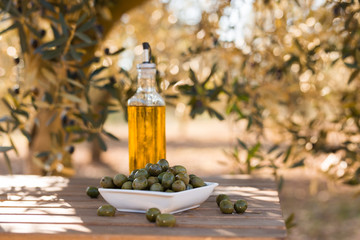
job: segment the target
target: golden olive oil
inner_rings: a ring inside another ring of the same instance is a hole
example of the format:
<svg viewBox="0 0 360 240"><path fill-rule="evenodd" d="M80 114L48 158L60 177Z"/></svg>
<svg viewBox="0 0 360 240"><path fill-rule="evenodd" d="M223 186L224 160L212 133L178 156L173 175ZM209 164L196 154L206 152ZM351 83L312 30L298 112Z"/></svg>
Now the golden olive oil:
<svg viewBox="0 0 360 240"><path fill-rule="evenodd" d="M144 168L147 163L155 163L159 160L166 157L166 149L165 126L165 106L128 106L129 151L129 168L130 172L136 169Z"/></svg>

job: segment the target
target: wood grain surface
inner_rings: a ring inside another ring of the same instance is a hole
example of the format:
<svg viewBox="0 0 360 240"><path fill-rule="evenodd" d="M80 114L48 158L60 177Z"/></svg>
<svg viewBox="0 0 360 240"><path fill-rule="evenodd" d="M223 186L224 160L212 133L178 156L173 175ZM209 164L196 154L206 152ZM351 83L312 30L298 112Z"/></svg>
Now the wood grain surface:
<svg viewBox="0 0 360 240"><path fill-rule="evenodd" d="M102 198L92 199L86 195L85 190L87 186L98 186L99 179L74 178L70 179L59 177L45 177L26 175L18 175L14 176L0 176L0 239L49 239L53 240L78 239L129 239L133 240L142 239L148 240L175 239L208 239L286 239L286 231L275 183L271 178L257 178L246 175L226 175L205 178L209 181L219 183L213 194L198 208L175 214L177 223L175 228L163 228L147 221L144 214L134 213L117 212L115 217L99 217L96 213L97 208L106 203ZM224 193L230 196L231 200L244 199L248 201L248 208L245 214L222 214L215 201L216 197L219 193Z"/></svg>

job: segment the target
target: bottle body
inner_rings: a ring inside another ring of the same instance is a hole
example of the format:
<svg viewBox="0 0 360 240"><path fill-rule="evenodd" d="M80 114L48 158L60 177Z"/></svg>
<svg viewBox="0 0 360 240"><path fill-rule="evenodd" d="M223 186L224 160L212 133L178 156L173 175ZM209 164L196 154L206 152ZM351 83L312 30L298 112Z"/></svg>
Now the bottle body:
<svg viewBox="0 0 360 240"><path fill-rule="evenodd" d="M159 159L166 158L166 148L165 125L165 106L128 106L128 115L129 137L129 166L130 172L136 169L144 168L147 163L156 163Z"/></svg>
<svg viewBox="0 0 360 240"><path fill-rule="evenodd" d="M147 163L155 163L159 160L166 157L165 117L165 102L161 96L156 92L155 81L155 77L156 69L151 64L140 64L138 71L138 89L134 96L129 99L127 109L128 113L129 147L129 171L131 172L136 169L144 168Z"/></svg>

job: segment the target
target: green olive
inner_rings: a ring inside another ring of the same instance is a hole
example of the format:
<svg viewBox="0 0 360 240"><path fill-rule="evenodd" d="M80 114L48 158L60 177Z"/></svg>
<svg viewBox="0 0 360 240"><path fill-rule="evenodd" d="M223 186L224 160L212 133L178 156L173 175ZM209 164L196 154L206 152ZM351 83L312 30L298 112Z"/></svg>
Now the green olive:
<svg viewBox="0 0 360 240"><path fill-rule="evenodd" d="M219 206L222 213L229 214L233 213L234 209L233 203L229 200L225 200L227 199L221 201Z"/></svg>
<svg viewBox="0 0 360 240"><path fill-rule="evenodd" d="M194 177L190 179L190 184L193 185L194 189L195 188L201 187L206 185L203 180L199 177Z"/></svg>
<svg viewBox="0 0 360 240"><path fill-rule="evenodd" d="M118 174L116 175L115 175L113 179L113 183L118 187L121 188L122 185L128 180L127 176L126 176L123 174Z"/></svg>
<svg viewBox="0 0 360 240"><path fill-rule="evenodd" d="M173 167L169 167L166 172L170 172L171 173L175 176L175 169Z"/></svg>
<svg viewBox="0 0 360 240"><path fill-rule="evenodd" d="M180 173L176 175L175 178L176 180L180 180L184 182L185 184L189 184L190 179L187 173Z"/></svg>
<svg viewBox="0 0 360 240"><path fill-rule="evenodd" d="M158 164L154 164L150 166L149 170L149 174L152 176L158 176L162 171L162 167Z"/></svg>
<svg viewBox="0 0 360 240"><path fill-rule="evenodd" d="M145 165L145 169L149 172L149 169L152 164L153 163L148 163Z"/></svg>
<svg viewBox="0 0 360 240"><path fill-rule="evenodd" d="M92 186L89 186L88 188L87 186L86 193L90 198L97 198L99 196L99 192L97 187Z"/></svg>
<svg viewBox="0 0 360 240"><path fill-rule="evenodd" d="M176 223L176 220L174 216L170 214L159 214L156 219L156 222L157 226L166 227L174 227Z"/></svg>
<svg viewBox="0 0 360 240"><path fill-rule="evenodd" d="M247 207L247 201L245 200L239 200L235 202L234 207L235 211L238 213L244 213L246 211Z"/></svg>
<svg viewBox="0 0 360 240"><path fill-rule="evenodd" d="M168 189L164 192L175 192L173 190L169 189Z"/></svg>
<svg viewBox="0 0 360 240"><path fill-rule="evenodd" d="M176 175L180 173L187 173L187 172L186 168L180 165L175 165L173 168L175 172L174 175Z"/></svg>
<svg viewBox="0 0 360 240"><path fill-rule="evenodd" d="M113 182L113 179L112 178L108 176L105 176L101 178L100 183L101 187L106 188L115 188L115 186Z"/></svg>
<svg viewBox="0 0 360 240"><path fill-rule="evenodd" d="M148 182L146 177L144 176L140 176L136 178L135 178L133 182L132 183L132 188L135 190L143 190L147 189L148 185Z"/></svg>
<svg viewBox="0 0 360 240"><path fill-rule="evenodd" d="M230 198L225 194L219 194L216 198L216 202L219 207L221 201L227 199L225 200L230 200Z"/></svg>
<svg viewBox="0 0 360 240"><path fill-rule="evenodd" d="M161 214L160 210L157 208L151 208L147 210L146 213L146 217L148 221L152 222L156 222L156 219L159 214Z"/></svg>
<svg viewBox="0 0 360 240"><path fill-rule="evenodd" d="M162 183L162 179L164 174L166 173L164 172L163 172L159 174L158 177L159 182Z"/></svg>
<svg viewBox="0 0 360 240"><path fill-rule="evenodd" d="M133 170L128 178L129 181L133 181L135 179L135 175L138 170L139 169L134 169L136 170Z"/></svg>
<svg viewBox="0 0 360 240"><path fill-rule="evenodd" d="M194 174L190 174L189 177L190 179L194 177L198 177Z"/></svg>
<svg viewBox="0 0 360 240"><path fill-rule="evenodd" d="M134 177L135 179L141 176L145 176L147 179L149 176L149 174L147 170L145 169L140 169L135 173Z"/></svg>
<svg viewBox="0 0 360 240"><path fill-rule="evenodd" d="M183 191L186 189L186 185L183 181L179 180L177 180L172 184L171 188L174 192L178 192Z"/></svg>
<svg viewBox="0 0 360 240"><path fill-rule="evenodd" d="M186 186L186 190L190 190L194 188L193 187L191 184L187 184Z"/></svg>
<svg viewBox="0 0 360 240"><path fill-rule="evenodd" d="M164 191L164 187L159 183L154 183L152 186L151 184L150 191L158 191L163 192Z"/></svg>
<svg viewBox="0 0 360 240"><path fill-rule="evenodd" d="M112 205L103 205L99 207L97 211L97 215L100 216L114 216L116 212L115 206L114 208Z"/></svg>
<svg viewBox="0 0 360 240"><path fill-rule="evenodd" d="M165 170L166 172L169 167L169 164L167 160L165 159L160 159L157 164L159 164L162 168L163 173Z"/></svg>
<svg viewBox="0 0 360 240"><path fill-rule="evenodd" d="M162 184L165 189L171 188L171 186L175 180L175 176L171 173L169 172L167 172L163 175L162 180Z"/></svg>
<svg viewBox="0 0 360 240"><path fill-rule="evenodd" d="M150 186L154 184L155 183L159 183L159 181L158 177L152 176L151 176L147 179L148 181L148 185Z"/></svg>
<svg viewBox="0 0 360 240"><path fill-rule="evenodd" d="M126 182L122 185L121 189L126 189L131 190L132 188L132 181L128 181Z"/></svg>

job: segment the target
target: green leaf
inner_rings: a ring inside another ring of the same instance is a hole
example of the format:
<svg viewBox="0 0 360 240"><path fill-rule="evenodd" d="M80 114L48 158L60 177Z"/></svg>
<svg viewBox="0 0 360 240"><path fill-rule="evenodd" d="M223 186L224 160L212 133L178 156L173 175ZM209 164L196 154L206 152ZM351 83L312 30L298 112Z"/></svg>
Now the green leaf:
<svg viewBox="0 0 360 240"><path fill-rule="evenodd" d="M282 188L283 188L284 180L283 176L280 176L280 177L277 182L277 188L278 192L281 192Z"/></svg>
<svg viewBox="0 0 360 240"><path fill-rule="evenodd" d="M88 15L89 14L86 13L82 14L80 18L77 20L76 25L76 26L80 26L78 25L83 22L86 18Z"/></svg>
<svg viewBox="0 0 360 240"><path fill-rule="evenodd" d="M11 146L0 146L0 152L6 152L10 150L15 149Z"/></svg>
<svg viewBox="0 0 360 240"><path fill-rule="evenodd" d="M67 12L68 13L73 13L78 11L82 9L85 3L85 1L82 1L78 4L76 4L71 7Z"/></svg>
<svg viewBox="0 0 360 240"><path fill-rule="evenodd" d="M290 229L294 227L295 226L297 225L294 223L295 218L295 214L293 213L292 213L286 218L285 223L286 229Z"/></svg>
<svg viewBox="0 0 360 240"><path fill-rule="evenodd" d="M54 35L54 39L56 39L60 37L60 34L56 27L52 24L51 23L51 28Z"/></svg>
<svg viewBox="0 0 360 240"><path fill-rule="evenodd" d="M279 145L274 145L273 147L269 149L267 153L269 154L273 152L274 151L279 148Z"/></svg>
<svg viewBox="0 0 360 240"><path fill-rule="evenodd" d="M96 41L92 41L88 43L84 42L72 45L72 46L74 49L79 48L85 48L96 45L98 42Z"/></svg>
<svg viewBox="0 0 360 240"><path fill-rule="evenodd" d="M81 55L81 54L76 51L71 45L70 48L70 53L73 59L79 62L82 60Z"/></svg>
<svg viewBox="0 0 360 240"><path fill-rule="evenodd" d="M251 116L248 117L248 121L247 128L246 127L247 131L251 129L250 128L253 122L253 120Z"/></svg>
<svg viewBox="0 0 360 240"><path fill-rule="evenodd" d="M19 156L19 153L11 137L10 136L9 134L9 140L17 156Z"/></svg>
<svg viewBox="0 0 360 240"><path fill-rule="evenodd" d="M206 84L211 78L216 71L217 67L216 63L214 63L211 69L211 71L209 75L206 79L202 84L202 86L205 86Z"/></svg>
<svg viewBox="0 0 360 240"><path fill-rule="evenodd" d="M295 168L304 166L304 162L306 158L302 158L302 159L297 162L295 162L292 166L291 164L290 168Z"/></svg>
<svg viewBox="0 0 360 240"><path fill-rule="evenodd" d="M89 77L90 80L95 76L97 75L105 69L109 68L107 67L103 66L99 68L98 68L91 73Z"/></svg>
<svg viewBox="0 0 360 240"><path fill-rule="evenodd" d="M73 102L78 103L82 103L82 99L73 94L63 93L65 92L61 93L62 96L67 99Z"/></svg>
<svg viewBox="0 0 360 240"><path fill-rule="evenodd" d="M29 132L28 132L24 129L20 129L20 130L25 137L27 138L28 142L31 142L31 136Z"/></svg>
<svg viewBox="0 0 360 240"><path fill-rule="evenodd" d="M38 47L35 51L35 53L37 53L41 52L41 50L45 49L59 46L65 44L67 40L66 36L62 35L62 36L44 44Z"/></svg>
<svg viewBox="0 0 360 240"><path fill-rule="evenodd" d="M14 174L13 173L12 167L10 159L7 154L8 153L4 152L4 158L7 166L10 173L10 174Z"/></svg>
<svg viewBox="0 0 360 240"><path fill-rule="evenodd" d="M91 18L90 20L83 24L78 28L77 27L76 32L84 32L92 28L93 28L93 26L95 22L96 19L95 18Z"/></svg>
<svg viewBox="0 0 360 240"><path fill-rule="evenodd" d="M292 150L292 146L289 146L286 152L286 154L283 160L284 163L286 163L290 155Z"/></svg>
<svg viewBox="0 0 360 240"><path fill-rule="evenodd" d="M69 35L69 33L67 24L64 17L62 13L59 13L59 17L60 23L61 24L62 34L66 36L66 39Z"/></svg>
<svg viewBox="0 0 360 240"><path fill-rule="evenodd" d="M50 118L50 119L47 121L46 126L50 126L54 121L56 118L58 114L56 111Z"/></svg>
<svg viewBox="0 0 360 240"><path fill-rule="evenodd" d="M45 0L39 0L40 4L47 9L55 13L56 13L54 6Z"/></svg>
<svg viewBox="0 0 360 240"><path fill-rule="evenodd" d="M73 80L69 78L67 78L67 81L71 84L80 88L84 89L84 85L82 84L78 81Z"/></svg>
<svg viewBox="0 0 360 240"><path fill-rule="evenodd" d="M348 84L352 84L351 83L358 75L360 71L358 68L357 70L353 71L348 80Z"/></svg>
<svg viewBox="0 0 360 240"><path fill-rule="evenodd" d="M0 32L0 36L1 35L7 32L8 31L9 31L18 27L19 25L20 24L16 21L15 23L11 25L7 28Z"/></svg>
<svg viewBox="0 0 360 240"><path fill-rule="evenodd" d="M211 117L215 116L217 119L222 121L223 119L224 121L224 117L219 113L217 111L210 107L207 107L208 112Z"/></svg>
<svg viewBox="0 0 360 240"><path fill-rule="evenodd" d="M30 23L25 22L26 25L32 34L34 34L36 37L41 38L41 35L39 31L36 31L38 30L29 24Z"/></svg>
<svg viewBox="0 0 360 240"><path fill-rule="evenodd" d="M11 111L13 111L13 109L9 103L5 98L2 98L2 100L6 107Z"/></svg>
<svg viewBox="0 0 360 240"><path fill-rule="evenodd" d="M92 43L93 41L90 37L85 34L81 32L76 32L75 35L76 36L80 39L87 43Z"/></svg>
<svg viewBox="0 0 360 240"><path fill-rule="evenodd" d="M348 63L344 62L345 65L349 68L354 69L358 69L358 67L357 63Z"/></svg>
<svg viewBox="0 0 360 240"><path fill-rule="evenodd" d="M28 46L27 39L24 29L22 25L19 25L18 30L19 34L20 44L22 51L22 53L26 53L28 50Z"/></svg>
<svg viewBox="0 0 360 240"><path fill-rule="evenodd" d="M103 133L110 138L114 140L119 141L119 138L118 138L109 132L107 132L107 131L103 129L102 132Z"/></svg>
<svg viewBox="0 0 360 240"><path fill-rule="evenodd" d="M103 151L107 151L107 147L105 143L102 138L101 138L99 134L96 134L95 136L98 142L100 147Z"/></svg>
<svg viewBox="0 0 360 240"><path fill-rule="evenodd" d="M250 149L248 155L249 153L250 158L252 158L256 153L259 149L261 145L258 141L258 143Z"/></svg>
<svg viewBox="0 0 360 240"><path fill-rule="evenodd" d="M60 57L62 53L63 48L57 48L54 50L46 50L42 51L42 58L45 60L49 60Z"/></svg>
<svg viewBox="0 0 360 240"><path fill-rule="evenodd" d="M120 49L112 53L111 53L107 55L113 56L119 54L125 50L125 48L120 48Z"/></svg>
<svg viewBox="0 0 360 240"><path fill-rule="evenodd" d="M193 70L190 68L189 72L189 76L193 83L196 84L198 83L198 80Z"/></svg>
<svg viewBox="0 0 360 240"><path fill-rule="evenodd" d="M237 139L239 145L241 146L246 150L248 150L248 148L246 144L242 141L239 139Z"/></svg>
<svg viewBox="0 0 360 240"><path fill-rule="evenodd" d="M44 152L40 152L35 155L36 158L40 158L47 157L49 156L51 152L49 151L42 151Z"/></svg>

